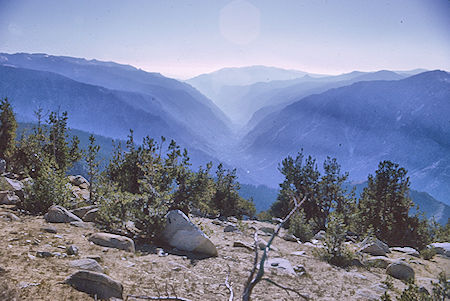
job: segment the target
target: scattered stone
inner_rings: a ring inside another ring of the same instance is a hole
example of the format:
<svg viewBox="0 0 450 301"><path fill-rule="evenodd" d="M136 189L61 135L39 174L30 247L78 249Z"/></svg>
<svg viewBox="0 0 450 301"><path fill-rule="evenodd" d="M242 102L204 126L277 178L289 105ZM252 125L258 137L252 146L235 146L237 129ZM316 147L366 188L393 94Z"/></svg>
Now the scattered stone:
<svg viewBox="0 0 450 301"><path fill-rule="evenodd" d="M75 221L77 222L81 222L82 220L78 217L63 207L58 205L54 205L49 208L48 212L44 215L44 217L47 222L56 223L67 223Z"/></svg>
<svg viewBox="0 0 450 301"><path fill-rule="evenodd" d="M161 257L165 257L169 255L169 254L162 249L163 248L158 248L157 251L158 256Z"/></svg>
<svg viewBox="0 0 450 301"><path fill-rule="evenodd" d="M238 232L239 230L236 225L232 224L228 224L226 227L225 225L224 232Z"/></svg>
<svg viewBox="0 0 450 301"><path fill-rule="evenodd" d="M397 261L392 263L387 267L386 272L393 277L401 280L405 280L414 279L415 273L413 269L410 265L405 262L401 261Z"/></svg>
<svg viewBox="0 0 450 301"><path fill-rule="evenodd" d="M297 237L295 235L288 233L286 233L282 238L287 241L295 242L299 241Z"/></svg>
<svg viewBox="0 0 450 301"><path fill-rule="evenodd" d="M63 239L63 236L61 235L56 234L55 233L54 238Z"/></svg>
<svg viewBox="0 0 450 301"><path fill-rule="evenodd" d="M10 220L11 221L20 221L20 218L13 213L9 212L0 212L0 217L2 217Z"/></svg>
<svg viewBox="0 0 450 301"><path fill-rule="evenodd" d="M321 230L315 234L313 238L319 241L323 241L325 238L325 234L327 233L323 230Z"/></svg>
<svg viewBox="0 0 450 301"><path fill-rule="evenodd" d="M76 289L83 292L87 293L100 299L109 299L113 297L122 299L123 289L122 284L114 280L108 276L104 274L95 272L82 270L83 271L78 271L70 276L65 280L65 283L70 285Z"/></svg>
<svg viewBox="0 0 450 301"><path fill-rule="evenodd" d="M242 247L247 249L251 251L254 251L254 247L251 245L241 241L236 241L233 243L233 247Z"/></svg>
<svg viewBox="0 0 450 301"><path fill-rule="evenodd" d="M416 257L420 257L420 256L419 252L415 249L411 247L394 247L389 249L392 251L395 251L403 253L407 253L405 254Z"/></svg>
<svg viewBox="0 0 450 301"><path fill-rule="evenodd" d="M371 237L367 237L367 238L362 241L364 242L361 242L361 247L359 250L359 252L367 253L372 255L375 256L383 256L390 252L388 245L384 243L376 238Z"/></svg>
<svg viewBox="0 0 450 301"><path fill-rule="evenodd" d="M44 258L53 257L54 255L53 253L46 251L37 251L36 254L37 257Z"/></svg>
<svg viewBox="0 0 450 301"><path fill-rule="evenodd" d="M430 244L430 247L435 249L438 255L439 254L444 255L448 257L450 257L450 242L444 242L442 243L434 243Z"/></svg>
<svg viewBox="0 0 450 301"><path fill-rule="evenodd" d="M262 227L258 229L261 231L267 233L271 235L274 234L275 230L274 228L270 227Z"/></svg>
<svg viewBox="0 0 450 301"><path fill-rule="evenodd" d="M89 237L89 241L101 246L115 248L135 253L135 246L133 240L127 237L108 233L95 233Z"/></svg>
<svg viewBox="0 0 450 301"><path fill-rule="evenodd" d="M69 263L71 267L76 268L82 270L87 270L96 272L103 273L103 269L98 263L98 262L92 259L84 258L86 259L82 259L74 260L70 261Z"/></svg>
<svg viewBox="0 0 450 301"><path fill-rule="evenodd" d="M99 216L98 213L99 209L98 208L94 208L85 213L87 214L85 214L83 217L83 221L88 222L95 222L97 221Z"/></svg>
<svg viewBox="0 0 450 301"><path fill-rule="evenodd" d="M35 260L36 258L37 257L31 254L27 254L27 257L31 260Z"/></svg>
<svg viewBox="0 0 450 301"><path fill-rule="evenodd" d="M365 266L376 267L385 269L390 264L394 261L384 256L372 256L374 257L370 257L363 261Z"/></svg>
<svg viewBox="0 0 450 301"><path fill-rule="evenodd" d="M262 239L258 239L257 244L260 249L263 250L266 248L267 244L267 242ZM277 251L278 251L278 249L272 245L270 246L270 250Z"/></svg>
<svg viewBox="0 0 450 301"><path fill-rule="evenodd" d="M217 256L218 254L216 247L206 235L196 226L192 223L184 213L179 210L171 210L166 216L166 224L161 236L170 246L186 251L197 253L201 253L210 256Z"/></svg>
<svg viewBox="0 0 450 301"><path fill-rule="evenodd" d="M264 263L265 267L265 268L269 268L273 269L274 268L281 272L286 273L292 275L296 275L296 273L290 262L286 259L282 258L268 258L266 262Z"/></svg>
<svg viewBox="0 0 450 301"><path fill-rule="evenodd" d="M304 251L297 251L290 253L290 255L299 256L305 256L306 254L306 252Z"/></svg>
<svg viewBox="0 0 450 301"><path fill-rule="evenodd" d="M213 221L212 219L212 224L216 225L220 225L218 226L222 225L222 222L220 220L216 219L214 219Z"/></svg>
<svg viewBox="0 0 450 301"><path fill-rule="evenodd" d="M1 191L0 194L0 204L5 205L15 205L19 203L20 199L13 191Z"/></svg>
<svg viewBox="0 0 450 301"><path fill-rule="evenodd" d="M69 255L77 255L79 252L78 247L74 245L71 245L67 247L66 252Z"/></svg>
<svg viewBox="0 0 450 301"><path fill-rule="evenodd" d="M53 226L49 225L44 225L46 226L41 227L41 231L42 231L55 234L57 233L57 229Z"/></svg>
<svg viewBox="0 0 450 301"><path fill-rule="evenodd" d="M101 256L97 255L87 255L86 258L92 259L98 262L102 262L102 260Z"/></svg>
<svg viewBox="0 0 450 301"><path fill-rule="evenodd" d="M71 212L80 218L84 218L82 217L89 211L93 209L98 208L96 205L89 205L91 206L86 206L71 210Z"/></svg>

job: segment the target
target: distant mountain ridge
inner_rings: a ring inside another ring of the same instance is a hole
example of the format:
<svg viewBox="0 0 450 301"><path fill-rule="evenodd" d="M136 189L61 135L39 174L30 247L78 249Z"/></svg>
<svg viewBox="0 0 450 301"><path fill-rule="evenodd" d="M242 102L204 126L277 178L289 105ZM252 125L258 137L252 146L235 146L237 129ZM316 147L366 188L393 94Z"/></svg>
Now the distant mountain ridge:
<svg viewBox="0 0 450 301"><path fill-rule="evenodd" d="M306 154L311 154L319 158L319 163L328 155L336 157L346 171L355 179L365 179L369 173L374 172L379 161L387 159L396 162L408 169L413 188L430 193L439 199L450 204L450 118L450 75L443 71L433 71L394 81L364 81L343 87L331 89L323 93L300 98L292 104L262 119L242 141L246 155L242 157L242 162L248 166L249 173L262 183L269 185L281 181L276 171L278 163L289 154L293 155L303 147Z"/></svg>

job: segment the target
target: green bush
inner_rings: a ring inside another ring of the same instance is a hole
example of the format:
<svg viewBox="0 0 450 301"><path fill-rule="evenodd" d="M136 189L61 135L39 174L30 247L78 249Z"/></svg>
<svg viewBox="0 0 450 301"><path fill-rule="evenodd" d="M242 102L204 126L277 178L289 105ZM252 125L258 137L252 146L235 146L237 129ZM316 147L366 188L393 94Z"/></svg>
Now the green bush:
<svg viewBox="0 0 450 301"><path fill-rule="evenodd" d="M67 177L51 162L49 162L44 158L41 163L38 175L36 175L31 184L27 184L24 189L24 199L19 202L19 208L34 214L42 214L47 212L48 208L54 204L63 206L64 207L70 207L71 193Z"/></svg>
<svg viewBox="0 0 450 301"><path fill-rule="evenodd" d="M428 260L432 259L436 254L436 250L433 248L427 248L420 251L420 254L423 259Z"/></svg>
<svg viewBox="0 0 450 301"><path fill-rule="evenodd" d="M349 266L354 258L354 254L344 245L347 230L345 225L343 216L334 212L330 216L330 220L327 227L324 244L324 248L319 251L320 257L326 261L333 265L344 267Z"/></svg>
<svg viewBox="0 0 450 301"><path fill-rule="evenodd" d="M290 223L288 232L298 238L300 241L305 242L309 241L313 238L314 234L313 227L311 223L306 220L304 210L302 209L299 210L294 214L290 220Z"/></svg>

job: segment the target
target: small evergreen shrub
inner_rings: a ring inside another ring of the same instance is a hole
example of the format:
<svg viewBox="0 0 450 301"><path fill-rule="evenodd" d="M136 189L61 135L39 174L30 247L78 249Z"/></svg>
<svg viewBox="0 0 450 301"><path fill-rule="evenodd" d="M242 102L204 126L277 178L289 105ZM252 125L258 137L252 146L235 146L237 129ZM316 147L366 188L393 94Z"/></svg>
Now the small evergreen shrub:
<svg viewBox="0 0 450 301"><path fill-rule="evenodd" d="M314 234L313 227L311 223L306 220L304 210L302 209L299 210L294 214L290 220L290 223L288 232L298 238L300 241L305 242L309 241L313 238Z"/></svg>
<svg viewBox="0 0 450 301"><path fill-rule="evenodd" d="M433 248L427 248L420 251L420 254L423 259L428 260L432 259L436 254L436 250Z"/></svg>

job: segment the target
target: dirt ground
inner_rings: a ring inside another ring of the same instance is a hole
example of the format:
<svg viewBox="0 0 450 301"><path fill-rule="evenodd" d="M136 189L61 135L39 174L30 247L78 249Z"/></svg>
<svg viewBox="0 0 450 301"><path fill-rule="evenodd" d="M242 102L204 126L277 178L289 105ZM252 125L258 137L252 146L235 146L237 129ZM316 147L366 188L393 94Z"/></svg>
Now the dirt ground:
<svg viewBox="0 0 450 301"><path fill-rule="evenodd" d="M229 278L233 288L235 300L239 300L246 280L251 269L254 253L244 248L233 247L233 242L238 240L253 244L253 231L250 227L276 227L272 224L253 221L243 221L238 224L243 233L225 233L223 225L214 225L210 219L194 218L193 220L211 239L217 247L219 254L217 258L195 259L185 255L160 254L163 250L156 247L144 248L137 247L138 251L134 254L120 250L98 246L89 242L87 238L90 234L99 231L92 226L86 229L64 224L52 224L57 230L57 234L46 233L40 228L49 225L43 218L19 215L21 221L11 221L0 217L0 290L0 296L7 300L92 300L89 296L61 282L76 270L68 265L70 260L89 257L95 255L101 258L100 264L105 269L105 273L124 285L124 298L128 295L139 295L156 296L165 294L166 288L172 294L192 300L228 300L229 292L224 285L229 266L231 272ZM297 290L310 296L311 300L372 300L383 293L381 282L386 279L385 269L376 268L357 268L343 269L332 266L314 257L314 246L285 241L280 238L276 238L273 245L279 250L270 252L270 258L281 257L289 260L293 266L304 265L307 274L293 276L274 269L266 270L266 276L278 283ZM430 262L397 252L390 253L389 258L404 258L414 268L416 275L416 283L430 289L430 281L437 278L440 271L450 272L450 260L440 255L435 256ZM302 300L294 293L289 293L266 282L261 282L256 287L252 296L254 300ZM41 258L36 256L38 251L65 252L64 248L73 243L80 249L77 256ZM390 296L396 296L406 286L401 281L394 279L394 290L389 290ZM296 251L305 251L304 255L291 255ZM270 236L259 236L267 241ZM0 207L0 212L8 209Z"/></svg>

